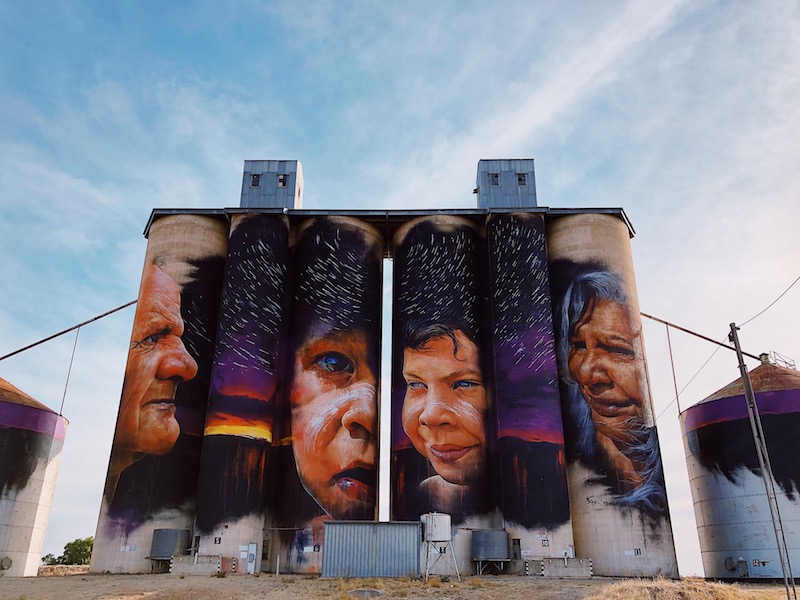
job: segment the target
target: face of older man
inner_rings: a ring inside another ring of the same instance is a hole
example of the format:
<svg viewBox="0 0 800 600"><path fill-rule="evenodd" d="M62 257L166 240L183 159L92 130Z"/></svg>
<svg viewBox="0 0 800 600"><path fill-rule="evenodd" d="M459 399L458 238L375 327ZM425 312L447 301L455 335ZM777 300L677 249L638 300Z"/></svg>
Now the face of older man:
<svg viewBox="0 0 800 600"><path fill-rule="evenodd" d="M579 385L583 395L592 412L592 418L599 433L614 441L618 446L630 443L631 435L643 425L643 363L640 353L638 339L641 332L633 329L628 307L624 304L609 300L593 300L584 314L575 326L570 342L568 365L570 374Z"/></svg>
<svg viewBox="0 0 800 600"><path fill-rule="evenodd" d="M377 402L376 376L369 364L367 336L361 330L347 332L335 332L310 339L297 351L290 396L291 404L293 449L298 472L305 488L327 514L336 519L373 519L376 497Z"/></svg>
<svg viewBox="0 0 800 600"><path fill-rule="evenodd" d="M194 378L197 373L197 364L187 351L181 339L185 327L180 312L180 286L156 264L149 264L143 276L139 302L134 320L132 340L127 363L115 444L118 449L138 453L162 455L170 451L177 440L180 430L175 414L174 398L177 384Z"/></svg>
<svg viewBox="0 0 800 600"><path fill-rule="evenodd" d="M455 330L456 345L449 336L435 337L418 349L406 348L404 354L403 375L407 385L402 411L403 426L417 451L428 459L439 476L451 483L463 485L481 477L485 462L485 439L484 424L487 401L477 347L461 330Z"/></svg>

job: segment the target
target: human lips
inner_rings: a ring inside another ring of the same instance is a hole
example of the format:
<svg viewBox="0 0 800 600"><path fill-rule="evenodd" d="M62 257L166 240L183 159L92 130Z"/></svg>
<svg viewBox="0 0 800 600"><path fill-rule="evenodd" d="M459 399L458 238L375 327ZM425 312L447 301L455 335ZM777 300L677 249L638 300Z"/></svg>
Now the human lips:
<svg viewBox="0 0 800 600"><path fill-rule="evenodd" d="M349 498L363 502L375 504L376 473L374 469L357 466L343 470L333 477L333 485L341 491Z"/></svg>
<svg viewBox="0 0 800 600"><path fill-rule="evenodd" d="M593 410L602 416L610 418L637 412L639 403L635 398L627 398L605 397L601 395L594 395L589 392L586 396L587 401Z"/></svg>
<svg viewBox="0 0 800 600"><path fill-rule="evenodd" d="M468 454L475 446L464 446L453 444L443 444L439 445L431 445L429 448L431 454L441 461L446 462L453 462L458 460Z"/></svg>
<svg viewBox="0 0 800 600"><path fill-rule="evenodd" d="M146 402L142 407L142 409L154 412L166 418L171 418L175 416L176 408L173 399L157 399Z"/></svg>

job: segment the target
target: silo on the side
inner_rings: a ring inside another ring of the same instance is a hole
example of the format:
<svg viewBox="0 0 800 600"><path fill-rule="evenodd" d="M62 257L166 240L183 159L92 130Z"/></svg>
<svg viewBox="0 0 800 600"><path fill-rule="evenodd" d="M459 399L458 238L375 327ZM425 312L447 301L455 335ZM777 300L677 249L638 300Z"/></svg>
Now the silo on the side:
<svg viewBox="0 0 800 600"><path fill-rule="evenodd" d="M90 567L91 572L150 573L154 532L159 529L190 530L194 522L199 466L228 236L228 220L209 215L169 214L154 221L149 227L147 248L126 366L117 420Z"/></svg>
<svg viewBox="0 0 800 600"><path fill-rule="evenodd" d="M721 579L767 579L783 577L774 528L748 415L742 384L740 378L683 412L680 416L705 577ZM800 565L800 463L797 459L797 433L800 428L800 372L771 364L762 364L750 373L776 486L776 497L791 565Z"/></svg>
<svg viewBox="0 0 800 600"><path fill-rule="evenodd" d="M547 243L559 369L571 515L577 557L592 558L594 574L606 576L654 576L677 577L678 573L647 367L630 243L630 230L622 219L608 214L584 213L556 218L547 224Z"/></svg>
<svg viewBox="0 0 800 600"><path fill-rule="evenodd" d="M0 467L0 576L36 576L40 565L43 546L67 424L67 420L4 380L0 379Z"/></svg>

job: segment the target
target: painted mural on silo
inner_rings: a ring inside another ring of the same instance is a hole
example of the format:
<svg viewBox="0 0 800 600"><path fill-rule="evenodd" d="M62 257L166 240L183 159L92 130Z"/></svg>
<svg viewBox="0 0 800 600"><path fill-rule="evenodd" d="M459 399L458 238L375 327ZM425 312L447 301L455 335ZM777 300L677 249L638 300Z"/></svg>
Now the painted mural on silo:
<svg viewBox="0 0 800 600"><path fill-rule="evenodd" d="M547 244L554 307L573 528L577 555L593 559L594 574L614 576L677 576L677 566L648 376L627 224L615 217L601 214L583 214L559 218L549 223Z"/></svg>
<svg viewBox="0 0 800 600"><path fill-rule="evenodd" d="M281 568L294 572L320 572L325 520L372 520L376 518L378 420L377 392L380 358L382 259L382 239L378 231L356 218L327 216L312 219L299 226L293 257L293 292L290 306L291 326L287 364L291 373L279 412L279 431L273 438L279 464L276 495L275 546L280 555Z"/></svg>
<svg viewBox="0 0 800 600"><path fill-rule="evenodd" d="M149 572L151 565L148 559L154 529L191 529L194 519L198 473L228 232L228 223L210 217L194 215L172 215L156 220L151 226L124 379L118 416L93 552L91 570L95 572Z"/></svg>
<svg viewBox="0 0 800 600"><path fill-rule="evenodd" d="M783 577L772 518L758 461L741 380L739 379L682 413L681 420L705 577L723 579L779 579ZM797 460L797 432L800 428L800 374L795 370L764 363L750 373L776 487L775 492L791 565L800 564L800 464Z"/></svg>
<svg viewBox="0 0 800 600"><path fill-rule="evenodd" d="M10 559L0 564L0 577L36 576L40 565L46 531L67 425L67 420L4 380L0 379L0 487L0 557Z"/></svg>
<svg viewBox="0 0 800 600"><path fill-rule="evenodd" d="M491 214L486 227L489 267L493 392L497 416L497 439L496 490L500 491L499 503L510 539L518 539L519 552L526 551L526 556L573 556L574 548L571 524L564 441L548 271L544 217L541 213Z"/></svg>
<svg viewBox="0 0 800 600"><path fill-rule="evenodd" d="M259 571L263 552L263 532L272 520L268 510L268 495L274 492L269 475L275 401L282 388L285 338L288 321L286 311L288 284L289 238L288 218L278 215L239 214L232 217L206 419L197 496L196 534L201 536L198 549L205 553L240 556L240 546L256 545L256 552L236 564L238 572Z"/></svg>
<svg viewBox="0 0 800 600"><path fill-rule="evenodd" d="M479 232L470 221L458 217L432 216L411 221L397 232L394 239L393 374L392 388L391 513L394 520L417 520L422 514L435 511L451 515L455 526L471 520L476 524L483 523L493 504L487 469L493 432L490 426L490 398L488 393L481 335Z"/></svg>

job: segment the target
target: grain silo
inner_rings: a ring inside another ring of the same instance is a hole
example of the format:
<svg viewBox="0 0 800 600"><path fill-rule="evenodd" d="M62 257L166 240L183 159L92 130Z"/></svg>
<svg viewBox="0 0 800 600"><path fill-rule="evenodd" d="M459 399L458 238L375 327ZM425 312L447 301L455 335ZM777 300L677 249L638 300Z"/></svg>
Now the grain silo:
<svg viewBox="0 0 800 600"><path fill-rule="evenodd" d="M67 424L67 420L4 380L0 379L0 495L0 576L36 576L40 565L43 546Z"/></svg>
<svg viewBox="0 0 800 600"><path fill-rule="evenodd" d="M758 462L741 379L736 380L680 414L705 577L721 579L767 579L783 577L775 532L762 475ZM795 370L765 363L753 370L750 374L775 481L776 500L791 564L800 565L800 497L798 490L800 467L796 457L796 441L800 417L800 374Z"/></svg>
<svg viewBox="0 0 800 600"><path fill-rule="evenodd" d="M561 393L571 513L576 555L593 559L594 574L606 576L655 576L678 577L677 567L647 367L630 244L631 230L625 222L613 215L584 213L564 216L550 221L547 228L547 249L556 328L557 354L562 387Z"/></svg>

